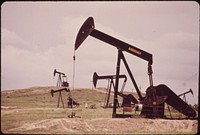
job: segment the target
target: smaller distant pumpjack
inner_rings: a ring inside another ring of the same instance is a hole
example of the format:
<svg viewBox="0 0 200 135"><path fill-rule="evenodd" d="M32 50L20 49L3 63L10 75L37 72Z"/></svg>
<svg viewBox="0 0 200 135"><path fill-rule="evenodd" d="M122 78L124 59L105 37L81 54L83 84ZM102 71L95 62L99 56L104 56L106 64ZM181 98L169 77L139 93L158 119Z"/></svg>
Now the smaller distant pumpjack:
<svg viewBox="0 0 200 135"><path fill-rule="evenodd" d="M62 88L64 89L52 90L51 91L51 95L53 98L54 93L59 92L58 103L57 104L57 109L59 106L60 98L64 109L64 105L62 96L61 92L64 91L69 92L71 91L67 88Z"/></svg>
<svg viewBox="0 0 200 135"><path fill-rule="evenodd" d="M69 85L69 83L67 81L67 76L63 73L58 71L57 72L55 68L54 71L53 75L55 78L56 72L58 74L58 78L57 85L58 87L62 86L60 87L68 87Z"/></svg>
<svg viewBox="0 0 200 135"><path fill-rule="evenodd" d="M69 87L69 83L67 82L67 78L65 74L61 72L57 71L55 70L57 69L54 69L53 76L55 77L56 74L58 74L58 78L57 85L55 86L60 87L66 87L61 89L55 90L51 90L51 95L53 98L54 93L59 92L58 102L57 104L57 108L59 107L59 103L61 99L61 101L64 109L63 97L62 99L62 93L61 92L63 91L70 92L69 88L67 87Z"/></svg>
<svg viewBox="0 0 200 135"><path fill-rule="evenodd" d="M189 91L183 93L178 95L179 97L182 96L183 96L183 99L186 103L186 96L185 95L189 93L191 93L193 96L193 92L191 88Z"/></svg>
<svg viewBox="0 0 200 135"><path fill-rule="evenodd" d="M93 78L93 83L95 88L96 88L97 80L100 79L107 79L108 81L107 90L105 98L105 102L104 107L107 108L109 107L109 102L111 90L111 89L113 85L114 90L115 88L114 79L116 79L116 75L110 75L100 76L95 72L94 71ZM122 85L121 91L118 93L123 93L123 92L127 79L126 75L119 75L119 78L124 78L124 81ZM119 103L117 99L117 106L119 106Z"/></svg>
<svg viewBox="0 0 200 135"><path fill-rule="evenodd" d="M105 103L104 107L106 108L110 107L108 106L109 102L110 95L112 84L114 89L115 89L114 79L116 79L116 75L110 75L100 76L95 72L93 75L93 83L95 88L96 88L97 80L100 79L107 79L108 81L107 91L105 99ZM127 106L131 106L131 102L133 102L135 104L139 103L138 102L132 94L127 94L129 95L123 94L123 93L125 85L127 81L127 79L126 75L119 75L119 78L124 78L124 81L122 85L121 91L117 93L117 94L123 98L122 107ZM119 103L117 98L117 105L119 108Z"/></svg>

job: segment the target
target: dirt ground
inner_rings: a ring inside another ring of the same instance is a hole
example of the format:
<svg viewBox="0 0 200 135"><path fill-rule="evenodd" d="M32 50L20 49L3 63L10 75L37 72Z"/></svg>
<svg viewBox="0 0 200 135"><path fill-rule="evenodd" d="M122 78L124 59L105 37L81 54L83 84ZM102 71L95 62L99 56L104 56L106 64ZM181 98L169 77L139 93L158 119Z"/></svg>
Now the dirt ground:
<svg viewBox="0 0 200 135"><path fill-rule="evenodd" d="M128 133L132 134L137 133L149 134L156 133L164 133L162 134L169 133L184 133L193 134L197 133L197 129L198 121L196 120L176 120L156 119L134 118L95 118L91 119L77 118L52 118L54 119L50 119L38 120L34 122L29 122L14 128L9 129L1 132L6 133L51 133L49 134L56 133L67 133L72 134L95 133L123 133L121 134ZM1 116L5 115L9 113L14 113L18 112L19 109L16 107L8 108L10 107L2 107L1 114Z"/></svg>
<svg viewBox="0 0 200 135"><path fill-rule="evenodd" d="M76 90L72 91L73 98L80 103L81 103L79 107L74 110L80 118L68 118L67 115L72 111L68 108L56 108L57 103L57 99L58 94L51 98L49 91L57 88L51 87L35 87L33 88L27 88L29 89L3 91L1 94L1 132L9 134L196 134L198 129L198 120L191 120L187 119L181 120L157 119L148 119L137 116L133 118L111 118L112 109L104 109L100 106L104 101L105 92L98 90L93 91L85 89ZM94 103L97 105L97 109L86 109L85 106L86 102L87 104ZM68 92L63 93L63 97L67 97Z"/></svg>
<svg viewBox="0 0 200 135"><path fill-rule="evenodd" d="M158 133L156 132L163 133L182 133L180 132L189 133L196 133L197 126L197 122L189 120L179 120L181 121L173 120L164 120L158 119L160 120L144 119L141 118L137 119L133 118L117 119L107 118L85 119L77 118L71 119L66 119L64 118L60 119L48 119L31 123L27 123L22 126L16 128L10 129L9 130L4 132L7 133L11 132L12 133L27 132L27 133L31 131L37 130L48 133L48 131L54 129L54 132L69 133L102 133L100 132L107 133L151 133L153 132Z"/></svg>

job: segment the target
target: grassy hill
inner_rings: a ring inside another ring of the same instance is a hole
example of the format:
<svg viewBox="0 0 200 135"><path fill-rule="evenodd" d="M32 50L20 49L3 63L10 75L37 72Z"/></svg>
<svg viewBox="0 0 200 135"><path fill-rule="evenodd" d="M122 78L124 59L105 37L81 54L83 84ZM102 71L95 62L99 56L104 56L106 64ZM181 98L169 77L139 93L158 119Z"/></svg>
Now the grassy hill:
<svg viewBox="0 0 200 135"><path fill-rule="evenodd" d="M54 93L54 96L52 97L50 92L52 89L55 90L62 89L59 87L51 87L33 87L25 89L9 90L1 91L1 131L4 133L66 133L65 130L72 134L72 130L77 132L81 129L83 133L91 133L88 131L93 131L92 133L102 133L100 131L105 129L105 133L117 133L115 132L124 130L130 133L137 129L140 133L139 127L135 129L131 129L135 126L130 126L128 130L126 126L123 128L118 128L122 125L120 123L123 122L126 124L134 121L138 123L137 119L132 119L130 122L129 119L121 119L117 124L115 119L111 119L112 115L112 108L103 109L102 106L104 105L105 95L105 89L79 89L71 90L71 92L62 91L62 96L64 103L64 107L63 109L61 101L58 108L57 107L58 97L59 93ZM77 102L80 104L79 107L72 108L67 108L67 99L69 95ZM192 122L190 130L185 130L188 128L182 127L185 133L197 130L196 129L197 123ZM146 124L150 126L154 121L148 122L147 123L145 118L144 120L138 120L143 121L142 126ZM73 119L67 117L72 114L73 111L78 118L79 119ZM95 109L85 108L86 103L90 107L91 105L95 105ZM104 127L108 122L112 123L110 129ZM66 127L68 123L76 124L73 128L72 126ZM119 113L123 113L122 108L118 108L117 111ZM110 98L110 102L114 101L113 100L113 92ZM162 120L160 124L156 120L155 124L162 125ZM132 94L137 98L136 92ZM119 96L119 102L123 101ZM171 127L175 125L172 122L172 125L169 124ZM144 132L149 132L149 131L145 129ZM131 112L136 115L138 113ZM160 128L154 130L160 130ZM172 131L174 132L175 127ZM38 128L38 124L40 127ZM101 128L98 126L102 126ZM71 127L70 129L67 128Z"/></svg>
<svg viewBox="0 0 200 135"><path fill-rule="evenodd" d="M55 95L52 98L50 91L53 90L57 90L63 88L61 87L32 87L30 88L24 89L10 90L2 91L1 94L1 105L4 106L16 106L19 108L55 108L57 105L59 92L53 94ZM66 107L67 99L69 95L82 106L83 106L87 103L88 104L95 104L99 107L104 104L106 90L101 88L102 89L90 89L82 88L84 89L79 89L71 90L70 93L65 91L62 91L62 99L63 97L65 107ZM110 102L114 101L113 100L113 95L111 92ZM134 92L133 94L136 98L138 97ZM60 106L62 109L62 105L60 101ZM121 101L121 99L119 96L119 100Z"/></svg>
<svg viewBox="0 0 200 135"><path fill-rule="evenodd" d="M54 93L54 96L52 97L50 92L53 88L53 90L62 89L59 87L30 87L32 88L12 90L1 91L1 128L2 131L17 127L19 124L21 125L28 122L31 122L43 119L66 118L72 113L72 111L76 113L76 116L83 118L111 118L112 114L112 108L104 109L101 107L104 103L105 95L104 90L97 91L93 89L79 89L71 90L71 92L62 91L62 96L64 103L64 109L60 100L58 109L57 107L59 93ZM67 99L70 93L74 101L79 102L80 106L72 109L67 107ZM85 109L85 104L91 105L95 105L97 109ZM111 95L110 102L114 101L113 100L113 95Z"/></svg>

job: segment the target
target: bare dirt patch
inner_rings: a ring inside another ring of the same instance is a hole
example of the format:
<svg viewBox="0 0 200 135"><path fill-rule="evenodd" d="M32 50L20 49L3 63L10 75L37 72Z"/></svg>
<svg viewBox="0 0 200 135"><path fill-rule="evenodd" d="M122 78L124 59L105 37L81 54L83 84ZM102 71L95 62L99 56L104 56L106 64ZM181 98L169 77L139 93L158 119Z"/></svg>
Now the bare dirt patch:
<svg viewBox="0 0 200 135"><path fill-rule="evenodd" d="M62 133L196 133L197 125L197 121L195 120L173 120L155 119L133 118L127 118L123 119L119 118L112 119L114 118L107 118L85 119L77 118L73 119L62 118L60 119L48 119L25 124L19 127L10 129L6 132L17 133L21 133L19 132L27 133L31 133L38 130L47 133L52 133L52 129L56 134L57 132Z"/></svg>
<svg viewBox="0 0 200 135"><path fill-rule="evenodd" d="M1 117L6 114L17 112L18 112L18 107L16 106L1 106Z"/></svg>

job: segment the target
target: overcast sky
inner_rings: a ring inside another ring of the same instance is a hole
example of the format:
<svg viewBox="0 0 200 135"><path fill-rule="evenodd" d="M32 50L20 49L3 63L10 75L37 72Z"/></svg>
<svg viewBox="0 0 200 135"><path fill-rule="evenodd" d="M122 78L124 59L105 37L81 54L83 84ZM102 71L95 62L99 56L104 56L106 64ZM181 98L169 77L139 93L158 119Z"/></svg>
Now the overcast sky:
<svg viewBox="0 0 200 135"><path fill-rule="evenodd" d="M73 53L75 40L79 29L85 20L90 16L94 18L95 28L105 33L117 38L152 54L153 56L153 79L154 85L165 84L177 94L180 94L187 91L191 88L194 92L194 97L190 94L187 95L188 102L192 104L197 103L198 99L198 81L199 73L198 69L199 55L199 5L195 2L169 2L153 2L138 2L6 2L1 5L1 90L25 88L36 86L56 86L57 77L53 78L53 71L56 69L66 74L71 88L73 83ZM115 74L116 63L117 59L117 48L89 36L76 52L75 71L75 79L74 86L77 88L92 88L92 78L94 71L101 75L106 75ZM149 85L147 70L148 62L125 52L124 53L134 77L142 92L144 92ZM125 89L131 91L135 91L129 77ZM97 87L106 87L107 81L98 81ZM122 62L120 73L128 75Z"/></svg>

